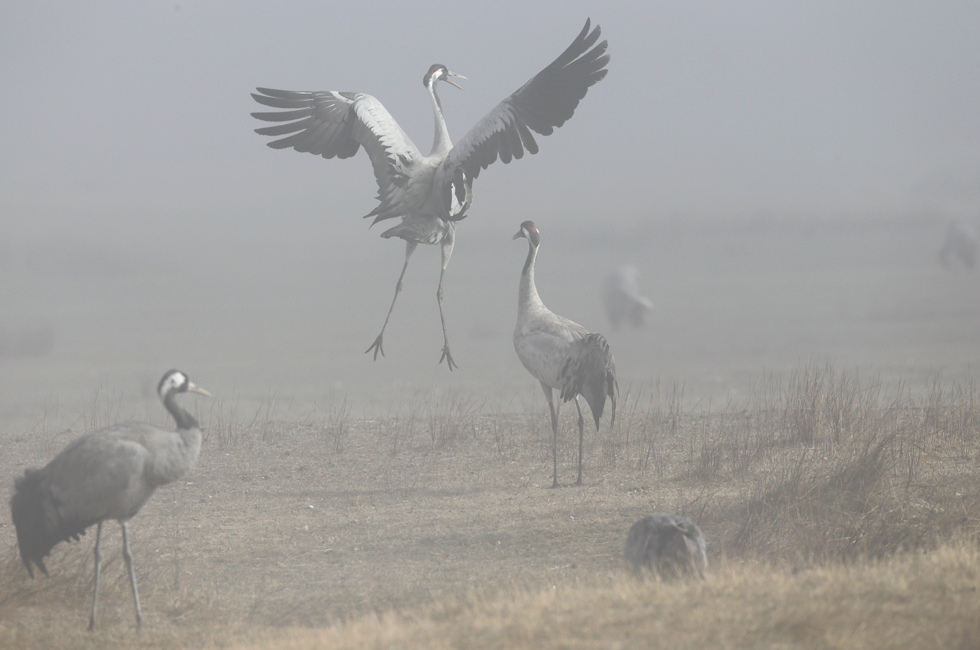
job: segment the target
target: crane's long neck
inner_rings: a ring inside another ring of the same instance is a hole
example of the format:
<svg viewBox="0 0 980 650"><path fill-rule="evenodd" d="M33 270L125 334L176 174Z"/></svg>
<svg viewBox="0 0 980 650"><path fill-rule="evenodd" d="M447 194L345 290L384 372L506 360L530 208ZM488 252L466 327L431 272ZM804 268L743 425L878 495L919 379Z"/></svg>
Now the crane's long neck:
<svg viewBox="0 0 980 650"><path fill-rule="evenodd" d="M164 405L175 421L179 430L185 430L198 429L199 425L195 418L189 413L176 403L174 392L170 392L165 397L163 401Z"/></svg>
<svg viewBox="0 0 980 650"><path fill-rule="evenodd" d="M169 434L179 436L179 442L164 445L153 454L152 459L145 472L145 478L148 484L154 487L170 483L185 475L195 464L201 451L202 441L202 434L195 419L175 402L175 392L170 392L163 400L165 406L177 423L177 431Z"/></svg>
<svg viewBox="0 0 980 650"><path fill-rule="evenodd" d="M535 264L538 247L529 241L529 252L522 273L519 289L519 299L518 310L519 316L527 313L530 308L537 307L545 308L541 300L536 289L534 274Z"/></svg>
<svg viewBox="0 0 980 650"><path fill-rule="evenodd" d="M430 156L440 153L447 153L452 149L452 144L445 121L443 114L440 100L436 90L436 80L432 79L427 87L429 91L434 113L434 137L432 150Z"/></svg>

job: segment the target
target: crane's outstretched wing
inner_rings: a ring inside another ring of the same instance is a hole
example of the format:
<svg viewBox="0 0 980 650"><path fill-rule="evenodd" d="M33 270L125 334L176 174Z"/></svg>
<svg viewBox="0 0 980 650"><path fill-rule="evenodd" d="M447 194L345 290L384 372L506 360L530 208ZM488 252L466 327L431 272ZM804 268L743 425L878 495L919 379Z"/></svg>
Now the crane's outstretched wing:
<svg viewBox="0 0 980 650"><path fill-rule="evenodd" d="M374 97L361 93L326 91L315 92L291 91L257 88L260 94L252 93L252 97L261 104L283 110L274 112L256 112L251 115L260 120L285 123L255 130L258 134L271 136L292 135L269 142L268 146L278 149L291 148L327 158L350 158L363 146L371 159L379 189L377 197L381 204L366 217L375 217L375 222L404 215L409 209L403 202L413 166L423 158L417 148L380 102Z"/></svg>
<svg viewBox="0 0 980 650"><path fill-rule="evenodd" d="M571 118L580 100L586 95L588 88L604 78L610 57L606 54L607 42L603 41L594 46L602 31L598 25L591 32L589 19L583 29L570 46L553 62L499 104L473 127L451 150L446 161L443 180L444 200L448 200L450 183L454 188L457 198L462 204L469 193L469 184L487 167L499 158L504 164L523 157L525 149L532 154L538 153L538 147L531 131L544 135L549 135Z"/></svg>

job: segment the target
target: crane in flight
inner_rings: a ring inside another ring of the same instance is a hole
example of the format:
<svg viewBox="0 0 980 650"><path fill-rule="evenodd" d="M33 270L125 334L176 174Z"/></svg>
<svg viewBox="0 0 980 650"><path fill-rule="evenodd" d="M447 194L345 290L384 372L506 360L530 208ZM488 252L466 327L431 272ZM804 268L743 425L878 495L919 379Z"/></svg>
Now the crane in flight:
<svg viewBox="0 0 980 650"><path fill-rule="evenodd" d="M532 132L547 136L569 119L589 88L606 76L609 59L606 40L597 44L601 31L587 20L581 32L561 55L483 117L454 147L450 139L436 85L440 80L460 88L451 78L466 79L440 64L433 64L422 78L434 110L435 132L431 153L425 157L378 100L364 93L328 91L289 91L260 88L251 96L260 104L282 110L251 113L258 120L282 123L255 130L262 136L286 136L267 143L274 149L291 149L328 158L352 158L362 146L371 160L378 186L379 205L364 218L374 217L372 223L400 217L401 223L381 233L382 238L398 237L406 241L405 261L381 332L365 353L383 354L383 335L398 296L409 261L418 244L441 245L442 268L437 293L444 340L440 362L445 360L450 370L457 366L450 351L443 310L443 277L453 250L456 226L471 205L473 179L499 158L504 164L523 157L525 150L535 155L539 148Z"/></svg>

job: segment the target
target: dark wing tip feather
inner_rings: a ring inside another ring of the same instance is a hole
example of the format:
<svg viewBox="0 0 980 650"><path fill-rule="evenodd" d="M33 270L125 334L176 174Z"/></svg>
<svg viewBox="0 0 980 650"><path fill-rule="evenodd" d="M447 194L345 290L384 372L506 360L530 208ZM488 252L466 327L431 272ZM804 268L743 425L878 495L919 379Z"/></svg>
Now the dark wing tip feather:
<svg viewBox="0 0 980 650"><path fill-rule="evenodd" d="M251 113L252 117L265 121L282 122L304 118L311 115L311 109L308 107L303 107L298 109L275 112L255 112Z"/></svg>
<svg viewBox="0 0 980 650"><path fill-rule="evenodd" d="M251 95L254 100L258 103L275 108L286 109L292 109L308 107L312 106L314 101L312 93L307 92L266 90L267 94L262 95L253 93Z"/></svg>
<svg viewBox="0 0 980 650"><path fill-rule="evenodd" d="M601 34L601 28L597 25L590 33L591 19L587 18L585 25L573 42L568 46L564 52L555 59L555 61L545 70L563 67L567 65L589 49L598 39Z"/></svg>
<svg viewBox="0 0 980 650"><path fill-rule="evenodd" d="M478 178L480 172L499 158L504 164L523 156L524 151L536 154L539 148L530 132L547 136L571 118L590 87L607 76L605 68L611 58L606 52L608 44L605 40L598 42L601 32L599 25L592 27L591 19L587 19L584 26L573 42L552 62L502 102L486 116L459 142L450 159L452 165L461 165L472 179Z"/></svg>
<svg viewBox="0 0 980 650"><path fill-rule="evenodd" d="M256 90L260 93L269 97L285 99L296 99L309 96L311 93L304 91L291 91L267 88L263 87L257 87ZM252 93L253 98L257 98L256 94Z"/></svg>
<svg viewBox="0 0 980 650"><path fill-rule="evenodd" d="M266 143L271 149L292 149L302 153L308 153L328 159L336 157L341 159L353 157L361 147L361 143L353 132L356 119L350 116L351 107L357 96L352 93L293 91L258 88L260 94L252 93L252 97L260 104L282 110L250 113L255 119L281 124L255 129L256 134L280 138Z"/></svg>
<svg viewBox="0 0 980 650"><path fill-rule="evenodd" d="M288 124L281 124L274 126L258 128L254 130L258 135L275 136L284 135L305 129L313 123L315 119L312 115L308 117Z"/></svg>

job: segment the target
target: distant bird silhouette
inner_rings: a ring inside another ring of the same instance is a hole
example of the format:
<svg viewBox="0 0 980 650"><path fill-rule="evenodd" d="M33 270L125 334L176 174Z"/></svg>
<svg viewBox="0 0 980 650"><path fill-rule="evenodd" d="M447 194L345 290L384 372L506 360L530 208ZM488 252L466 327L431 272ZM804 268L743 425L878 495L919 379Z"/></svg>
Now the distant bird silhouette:
<svg viewBox="0 0 980 650"><path fill-rule="evenodd" d="M558 487L557 474L557 459L558 411L553 400L553 390L557 389L563 402L574 399L578 411L579 445L578 477L575 485L582 485L582 461L584 430L584 420L578 399L579 394L586 398L593 415L597 432L607 396L611 399L610 428L615 422L617 385L614 359L607 342L601 334L589 332L581 325L553 313L542 302L536 289L534 277L535 260L540 242L540 234L533 221L525 221L512 239L523 237L529 240L529 251L520 279L517 323L514 334L515 349L525 368L539 381L549 405L553 432L554 487Z"/></svg>
<svg viewBox="0 0 980 650"><path fill-rule="evenodd" d="M953 220L948 225L946 231L942 248L939 254L940 262L948 268L959 267L972 270L976 264L980 245L980 236L971 224L960 220Z"/></svg>
<svg viewBox="0 0 980 650"><path fill-rule="evenodd" d="M90 525L96 524L94 588L89 630L94 629L97 605L101 563L100 542L103 522L108 519L118 520L122 528L123 554L130 580L138 627L142 620L133 562L128 540L128 522L148 500L156 488L179 479L193 467L201 450L202 434L195 419L175 402L175 395L188 391L210 396L208 392L192 383L183 373L173 369L164 375L158 386L158 394L177 424L177 431L170 431L147 423L133 422L115 425L83 435L73 441L42 470L28 469L15 483L15 491L11 501L12 518L16 528L21 558L30 575L34 577L32 562L47 576L44 559L55 545L62 541L78 540Z"/></svg>
<svg viewBox="0 0 980 650"><path fill-rule="evenodd" d="M607 276L602 285L601 296L607 317L614 328L618 328L625 321L635 328L642 327L645 323L645 315L653 309L653 303L647 298L641 295L638 287L639 269L630 265L617 268Z"/></svg>
<svg viewBox="0 0 980 650"><path fill-rule="evenodd" d="M695 571L702 577L707 566L706 547L705 540L699 527L690 519L677 515L662 513L653 513L642 518L633 524L628 534L625 546L624 557L631 565L633 573L639 578L645 569L657 572L665 579L671 579Z"/></svg>
<svg viewBox="0 0 980 650"><path fill-rule="evenodd" d="M471 205L473 179L499 158L504 164L523 157L525 151L535 155L539 148L532 131L546 137L569 120L590 87L605 77L608 58L606 41L598 42L601 31L587 20L579 35L560 56L505 99L473 126L454 147L449 136L436 86L440 80L457 87L450 77L466 79L440 64L431 65L422 81L430 96L435 118L435 136L430 154L424 157L378 99L363 93L326 91L302 92L258 88L254 100L281 111L251 113L258 120L286 123L255 130L261 135L276 136L290 135L267 143L275 149L291 148L327 158L349 158L363 146L371 160L379 189L379 206L365 217L374 217L374 222L400 217L401 223L381 233L383 238L397 237L406 241L405 260L382 331L366 352L383 353L383 335L399 292L409 260L418 244L442 245L442 267L437 294L444 339L440 364L444 359L451 371L455 365L449 347L442 307L443 277L453 250L456 226Z"/></svg>

